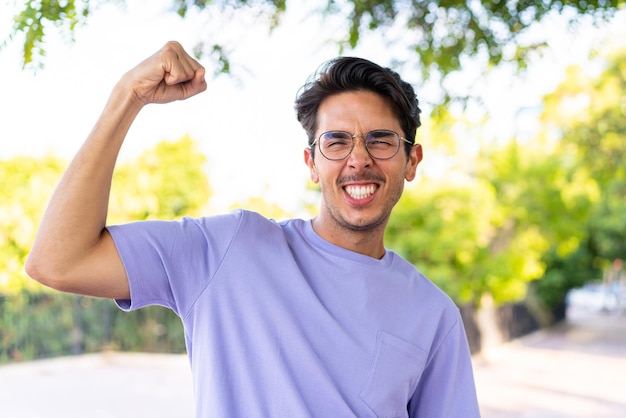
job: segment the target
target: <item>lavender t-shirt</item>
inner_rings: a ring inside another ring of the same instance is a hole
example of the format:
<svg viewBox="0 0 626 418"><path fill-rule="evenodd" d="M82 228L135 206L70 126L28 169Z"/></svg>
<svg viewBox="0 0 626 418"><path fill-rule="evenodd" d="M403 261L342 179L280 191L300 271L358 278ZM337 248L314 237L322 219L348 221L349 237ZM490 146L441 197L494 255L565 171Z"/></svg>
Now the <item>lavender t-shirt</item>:
<svg viewBox="0 0 626 418"><path fill-rule="evenodd" d="M427 417L457 417L470 418L479 416L468 346L458 310L451 300L407 262L389 250L380 260L349 251L325 241L314 232L310 221L292 220L278 223L246 210L225 215L177 221L147 221L109 227L129 277L131 300L117 301L121 308L130 310L153 304L169 307L182 318L194 382L197 417Z"/></svg>

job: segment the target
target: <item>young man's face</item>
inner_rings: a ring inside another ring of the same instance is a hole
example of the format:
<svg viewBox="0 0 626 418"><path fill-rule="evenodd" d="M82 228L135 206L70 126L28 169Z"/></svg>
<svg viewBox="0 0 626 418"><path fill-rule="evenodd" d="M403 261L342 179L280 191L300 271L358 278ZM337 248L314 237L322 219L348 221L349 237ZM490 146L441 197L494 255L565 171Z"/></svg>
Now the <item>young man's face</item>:
<svg viewBox="0 0 626 418"><path fill-rule="evenodd" d="M373 159L367 152L362 137L356 139L355 145L350 155L343 160L333 161L324 157L316 144L314 161L310 149L305 150L305 161L309 167L312 181L320 184L322 195L322 203L319 218L324 229L336 232L346 229L353 231L372 231L379 228L383 231L393 207L401 196L405 180L410 181L414 179L417 167L422 157L421 148L418 144L412 148L407 160L404 141L400 141L400 148L396 155L386 160ZM316 138L322 133L333 130L341 130L357 135L363 135L371 130L384 129L397 132L401 136L405 136L389 103L381 96L375 93L366 91L350 91L331 96L324 100L318 109Z"/></svg>

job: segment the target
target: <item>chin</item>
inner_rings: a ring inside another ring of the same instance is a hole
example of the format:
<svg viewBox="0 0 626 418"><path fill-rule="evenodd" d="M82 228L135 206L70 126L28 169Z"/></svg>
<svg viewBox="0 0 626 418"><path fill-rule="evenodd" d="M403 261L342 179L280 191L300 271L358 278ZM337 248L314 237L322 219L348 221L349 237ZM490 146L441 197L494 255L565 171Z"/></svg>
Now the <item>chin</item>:
<svg viewBox="0 0 626 418"><path fill-rule="evenodd" d="M364 232L373 231L382 228L384 228L388 220L388 216L374 219L366 219L362 218L354 221L348 221L346 220L343 224L343 226L355 232Z"/></svg>

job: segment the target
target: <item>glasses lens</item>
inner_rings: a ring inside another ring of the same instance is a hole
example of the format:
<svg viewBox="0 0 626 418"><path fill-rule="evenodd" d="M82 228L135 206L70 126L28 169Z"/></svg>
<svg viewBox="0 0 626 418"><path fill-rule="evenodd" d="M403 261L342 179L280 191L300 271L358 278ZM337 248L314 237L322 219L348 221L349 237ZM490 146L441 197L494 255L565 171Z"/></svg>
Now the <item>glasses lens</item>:
<svg viewBox="0 0 626 418"><path fill-rule="evenodd" d="M399 149L401 139L396 132L387 130L374 130L367 133L364 138L366 147L370 156L376 159L389 159L395 156ZM352 134L344 131L329 131L320 135L317 141L320 150L324 157L331 160L341 160L346 158L351 152L354 146L354 138Z"/></svg>
<svg viewBox="0 0 626 418"><path fill-rule="evenodd" d="M376 130L366 133L365 139L367 148L371 156L378 159L390 159L397 153L400 143L400 139L398 134L392 131L386 130Z"/></svg>
<svg viewBox="0 0 626 418"><path fill-rule="evenodd" d="M351 134L340 131L330 131L322 134L319 138L319 147L322 154L327 158L333 160L339 160L344 158L352 151L353 141Z"/></svg>

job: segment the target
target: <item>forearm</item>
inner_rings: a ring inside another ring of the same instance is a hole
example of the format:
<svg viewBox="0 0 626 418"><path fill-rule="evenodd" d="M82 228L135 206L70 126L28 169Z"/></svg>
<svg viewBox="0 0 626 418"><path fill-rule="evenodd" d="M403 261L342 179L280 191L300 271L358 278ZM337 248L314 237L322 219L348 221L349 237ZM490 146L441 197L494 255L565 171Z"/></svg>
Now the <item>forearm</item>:
<svg viewBox="0 0 626 418"><path fill-rule="evenodd" d="M68 167L50 201L42 221L27 264L28 271L34 278L54 287L63 287L59 280L71 280L81 269L80 261L88 258L90 251L94 250L101 239L106 222L112 175L119 151L130 126L143 105L120 83L114 89L98 121L86 141Z"/></svg>

